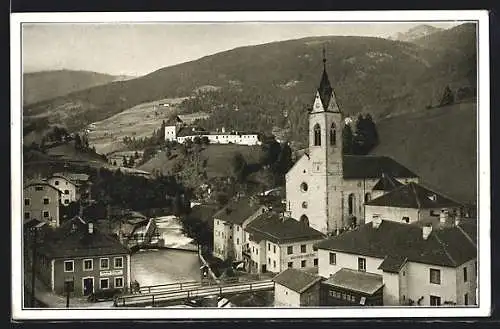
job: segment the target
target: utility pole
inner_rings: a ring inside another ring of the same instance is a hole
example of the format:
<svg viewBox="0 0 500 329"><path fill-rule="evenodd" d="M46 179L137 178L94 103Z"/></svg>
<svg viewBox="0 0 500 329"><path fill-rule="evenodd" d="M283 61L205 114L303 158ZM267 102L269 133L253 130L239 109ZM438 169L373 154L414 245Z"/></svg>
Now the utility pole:
<svg viewBox="0 0 500 329"><path fill-rule="evenodd" d="M32 251L32 255L31 286L31 307L35 307L35 282L36 258L37 238L37 228L33 226L32 230L33 238Z"/></svg>

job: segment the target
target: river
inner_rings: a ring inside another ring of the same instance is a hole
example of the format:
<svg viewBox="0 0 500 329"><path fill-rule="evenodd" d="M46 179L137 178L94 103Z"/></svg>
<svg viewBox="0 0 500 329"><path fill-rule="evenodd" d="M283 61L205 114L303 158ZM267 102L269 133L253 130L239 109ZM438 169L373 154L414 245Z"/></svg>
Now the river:
<svg viewBox="0 0 500 329"><path fill-rule="evenodd" d="M131 256L131 279L138 281L141 286L157 285L185 281L200 280L200 263L197 252L184 251L180 250L152 249L154 250L141 250ZM182 232L182 226L174 215L155 218L161 236L165 242L165 246L175 248L193 248L192 239L186 236Z"/></svg>

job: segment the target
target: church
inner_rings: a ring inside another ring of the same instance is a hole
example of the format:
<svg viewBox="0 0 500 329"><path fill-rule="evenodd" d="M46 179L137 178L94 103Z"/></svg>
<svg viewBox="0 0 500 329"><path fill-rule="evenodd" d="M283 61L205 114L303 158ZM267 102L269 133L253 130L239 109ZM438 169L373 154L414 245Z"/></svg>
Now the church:
<svg viewBox="0 0 500 329"><path fill-rule="evenodd" d="M298 220L325 234L330 234L348 226L362 224L364 220L364 203L384 192L384 188L380 188L387 181L393 181L392 187L399 182L403 184L411 182L418 183L418 176L410 170L389 157L368 155L364 156L352 155L344 155L342 148L342 131L345 124L345 119L342 112L337 103L335 94L326 71L326 60L324 57L322 75L312 108L309 112L309 137L308 150L294 165L286 175L286 205L289 216Z"/></svg>

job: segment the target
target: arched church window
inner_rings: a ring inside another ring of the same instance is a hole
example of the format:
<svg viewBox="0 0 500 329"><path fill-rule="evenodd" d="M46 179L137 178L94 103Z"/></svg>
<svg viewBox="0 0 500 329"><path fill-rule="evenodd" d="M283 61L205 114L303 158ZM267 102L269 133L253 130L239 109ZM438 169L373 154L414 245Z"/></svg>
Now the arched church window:
<svg viewBox="0 0 500 329"><path fill-rule="evenodd" d="M336 146L336 126L333 122L330 128L330 145L334 146L335 144Z"/></svg>
<svg viewBox="0 0 500 329"><path fill-rule="evenodd" d="M306 215L302 215L300 218L300 222L307 225L308 227L309 225L309 221L307 216Z"/></svg>
<svg viewBox="0 0 500 329"><path fill-rule="evenodd" d="M321 129L318 123L314 127L314 146L321 146Z"/></svg>
<svg viewBox="0 0 500 329"><path fill-rule="evenodd" d="M350 193L348 197L348 214L351 215L353 214L355 207L355 197L353 193Z"/></svg>
<svg viewBox="0 0 500 329"><path fill-rule="evenodd" d="M365 203L370 201L371 199L371 193L366 193L365 196Z"/></svg>

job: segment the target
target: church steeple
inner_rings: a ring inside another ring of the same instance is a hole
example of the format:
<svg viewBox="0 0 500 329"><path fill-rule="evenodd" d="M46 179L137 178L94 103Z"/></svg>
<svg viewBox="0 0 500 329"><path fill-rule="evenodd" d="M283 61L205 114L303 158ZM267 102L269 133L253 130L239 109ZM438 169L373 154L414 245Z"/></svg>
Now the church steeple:
<svg viewBox="0 0 500 329"><path fill-rule="evenodd" d="M323 71L320 83L318 90L322 104L324 109L327 109L329 105L331 98L333 90L330 83L327 72L326 71L326 51L324 46L323 49Z"/></svg>

